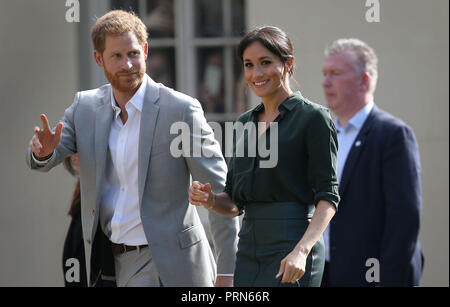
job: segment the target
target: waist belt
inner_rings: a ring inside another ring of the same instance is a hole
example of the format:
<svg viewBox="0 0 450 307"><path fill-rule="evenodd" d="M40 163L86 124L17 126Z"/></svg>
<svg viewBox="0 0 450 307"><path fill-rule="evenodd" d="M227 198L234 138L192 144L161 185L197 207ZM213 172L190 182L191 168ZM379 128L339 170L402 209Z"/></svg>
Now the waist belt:
<svg viewBox="0 0 450 307"><path fill-rule="evenodd" d="M123 244L118 244L111 242L112 251L115 256L131 251L135 250L139 248L140 249L147 247L148 247L148 245L130 246Z"/></svg>

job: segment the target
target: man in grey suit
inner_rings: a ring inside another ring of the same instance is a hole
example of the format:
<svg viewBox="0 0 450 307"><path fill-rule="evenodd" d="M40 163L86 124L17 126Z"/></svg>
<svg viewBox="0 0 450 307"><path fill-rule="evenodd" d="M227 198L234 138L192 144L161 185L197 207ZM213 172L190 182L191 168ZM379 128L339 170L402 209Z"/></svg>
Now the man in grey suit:
<svg viewBox="0 0 450 307"><path fill-rule="evenodd" d="M115 274L117 286L227 286L232 286L237 241L238 221L209 212L209 217L217 260L217 266L196 210L188 202L188 191L191 173L194 180L212 183L212 188L217 191L223 190L227 169L218 144L214 139L212 130L206 122L201 106L197 100L156 83L146 73L146 60L148 51L146 26L135 15L124 11L111 11L98 19L92 30L95 60L99 66L104 68L105 75L110 83L97 89L77 93L73 104L66 110L62 121L52 131L45 114L40 115L44 128L35 127L27 157L30 168L40 171L48 171L68 156L78 152L80 169L82 222L89 285L94 285L102 275ZM181 122L187 124L191 130L189 142L182 143L182 156L172 155L170 145L177 136L170 131L173 124ZM197 157L191 153L198 147L206 155ZM195 133L194 127L200 127L202 133Z"/></svg>

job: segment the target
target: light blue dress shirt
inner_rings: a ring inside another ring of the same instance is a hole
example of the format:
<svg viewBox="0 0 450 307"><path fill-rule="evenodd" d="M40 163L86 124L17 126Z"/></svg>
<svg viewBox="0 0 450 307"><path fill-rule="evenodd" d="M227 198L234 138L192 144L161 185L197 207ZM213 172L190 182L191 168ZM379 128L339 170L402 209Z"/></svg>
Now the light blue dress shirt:
<svg viewBox="0 0 450 307"><path fill-rule="evenodd" d="M373 108L374 104L373 102L370 102L353 116L349 121L345 127L340 126L338 118L336 118L334 122L336 127L337 132L338 146L338 162L337 169L338 183L340 184L345 163L348 155L352 147L353 146L357 147L361 145L360 141L356 139L369 114ZM330 261L329 228L329 224L323 234L324 241L325 245L325 257L326 261Z"/></svg>

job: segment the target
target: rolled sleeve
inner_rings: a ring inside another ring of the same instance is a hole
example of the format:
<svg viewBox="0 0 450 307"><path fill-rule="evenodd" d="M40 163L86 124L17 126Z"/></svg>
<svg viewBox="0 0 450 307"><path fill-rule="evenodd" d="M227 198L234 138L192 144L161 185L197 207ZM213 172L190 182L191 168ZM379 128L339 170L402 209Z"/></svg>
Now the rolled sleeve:
<svg viewBox="0 0 450 307"><path fill-rule="evenodd" d="M309 181L313 189L315 206L321 200L325 200L333 204L337 210L340 199L338 191L337 168L337 155L338 147L336 130L328 110L324 108L317 111L312 118L308 128L307 137L308 157L309 155L308 167Z"/></svg>

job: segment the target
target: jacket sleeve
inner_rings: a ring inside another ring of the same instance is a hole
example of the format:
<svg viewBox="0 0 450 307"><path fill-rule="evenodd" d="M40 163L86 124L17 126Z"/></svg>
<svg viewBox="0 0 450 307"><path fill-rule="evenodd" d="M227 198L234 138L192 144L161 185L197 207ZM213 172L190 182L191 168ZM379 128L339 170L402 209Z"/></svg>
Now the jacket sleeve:
<svg viewBox="0 0 450 307"><path fill-rule="evenodd" d="M55 166L62 162L64 158L73 154L76 153L76 137L74 123L74 115L77 107L79 96L79 92L75 97L74 102L65 112L62 120L63 124L63 129L61 135L61 139L59 144L53 153L50 159L45 163L36 163L32 156L32 152L29 147L27 151L26 160L27 164L31 169L43 172L47 172ZM53 127L53 132L55 129Z"/></svg>
<svg viewBox="0 0 450 307"><path fill-rule="evenodd" d="M186 108L183 121L189 125L191 136L191 148L189 154L185 154L185 160L192 175L192 179L205 183L209 182L214 192L222 192L224 189L227 171L227 166L223 157L219 143L215 140L213 131L206 121L200 104L197 100L193 100ZM237 235L239 227L238 218L232 218L224 216L208 211L208 215L216 255L217 267L217 274L233 274L235 265L238 238Z"/></svg>
<svg viewBox="0 0 450 307"><path fill-rule="evenodd" d="M385 224L382 241L382 248L380 258L380 282L384 285L405 285L411 270L410 265L418 240L420 224L421 204L421 170L418 145L412 130L405 125L392 128L392 133L387 137L383 152L382 173L383 195L385 206Z"/></svg>

